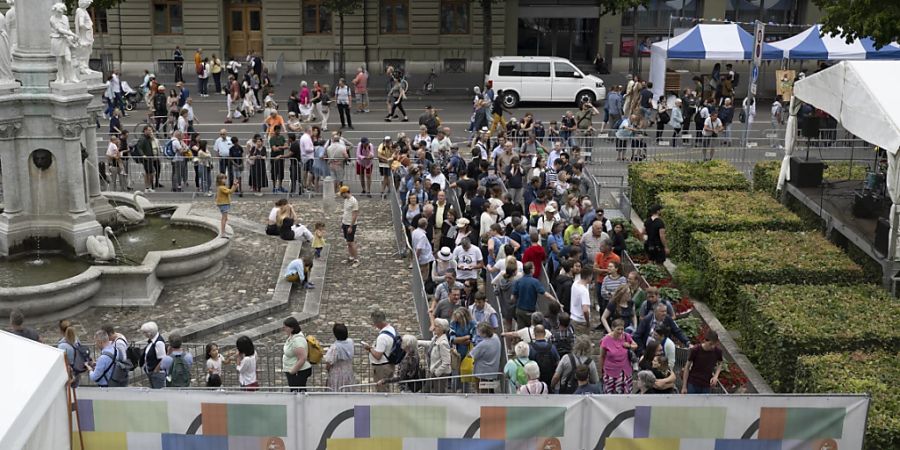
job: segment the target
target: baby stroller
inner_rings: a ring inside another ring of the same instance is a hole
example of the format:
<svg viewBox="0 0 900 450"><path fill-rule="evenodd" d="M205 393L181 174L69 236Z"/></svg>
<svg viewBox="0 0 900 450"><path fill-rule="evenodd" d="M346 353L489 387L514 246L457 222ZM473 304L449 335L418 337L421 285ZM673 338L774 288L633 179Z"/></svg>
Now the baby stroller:
<svg viewBox="0 0 900 450"><path fill-rule="evenodd" d="M141 100L139 93L129 86L128 82L123 80L121 83L121 87L122 89L124 106L126 111L133 111L136 107L137 103Z"/></svg>

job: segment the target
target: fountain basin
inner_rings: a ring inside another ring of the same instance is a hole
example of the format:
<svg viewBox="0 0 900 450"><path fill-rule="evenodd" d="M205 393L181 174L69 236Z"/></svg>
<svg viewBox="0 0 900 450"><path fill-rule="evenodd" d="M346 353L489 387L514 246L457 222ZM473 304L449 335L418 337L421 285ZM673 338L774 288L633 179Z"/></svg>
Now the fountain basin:
<svg viewBox="0 0 900 450"><path fill-rule="evenodd" d="M93 265L83 272L73 277L38 285L19 287L0 286L0 315L7 316L12 308L19 308L29 317L38 317L48 319L70 316L93 306L151 306L155 304L165 284L189 281L217 272L230 251L231 239L216 237L219 225L218 220L190 215L191 205L154 205L174 209L170 221L173 226L184 226L198 228L209 234L209 240L198 245L170 250L149 250L139 265ZM133 204L131 197L120 193L104 193L107 197L119 203ZM230 227L226 227L226 235L234 234Z"/></svg>

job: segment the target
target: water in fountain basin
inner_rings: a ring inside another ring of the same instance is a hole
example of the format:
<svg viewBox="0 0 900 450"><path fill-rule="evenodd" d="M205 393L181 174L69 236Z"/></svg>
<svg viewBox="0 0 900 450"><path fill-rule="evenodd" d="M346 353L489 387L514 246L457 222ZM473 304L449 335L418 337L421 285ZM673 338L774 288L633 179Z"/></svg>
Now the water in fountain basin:
<svg viewBox="0 0 900 450"><path fill-rule="evenodd" d="M127 256L128 260L141 263L149 251L163 251L180 249L203 244L210 241L216 237L216 233L209 229L191 226L172 224L170 218L171 212L165 212L154 215L148 213L145 217L145 223L136 227L132 226L127 229L116 233L121 250Z"/></svg>
<svg viewBox="0 0 900 450"><path fill-rule="evenodd" d="M66 256L59 254L45 252L37 257L32 253L7 259L0 259L0 287L19 287L37 285L58 281L78 275L90 267L90 262L84 259Z"/></svg>

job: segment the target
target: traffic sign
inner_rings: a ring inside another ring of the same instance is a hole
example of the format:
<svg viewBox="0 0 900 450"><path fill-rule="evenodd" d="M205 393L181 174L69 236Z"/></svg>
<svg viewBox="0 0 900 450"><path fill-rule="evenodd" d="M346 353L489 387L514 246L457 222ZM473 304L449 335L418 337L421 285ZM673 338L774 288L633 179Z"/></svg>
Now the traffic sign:
<svg viewBox="0 0 900 450"><path fill-rule="evenodd" d="M758 80L759 71L759 67L758 66L754 66L752 67L751 76L751 83L756 84Z"/></svg>

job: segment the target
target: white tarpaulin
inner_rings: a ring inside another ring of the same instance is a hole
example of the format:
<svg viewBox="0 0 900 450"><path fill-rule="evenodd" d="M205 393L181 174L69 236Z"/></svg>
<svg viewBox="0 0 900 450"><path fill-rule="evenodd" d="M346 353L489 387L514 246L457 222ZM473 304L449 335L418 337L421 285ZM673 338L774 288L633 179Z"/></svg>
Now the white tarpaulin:
<svg viewBox="0 0 900 450"><path fill-rule="evenodd" d="M165 391L147 392L135 389L94 389L79 389L79 398L92 416L81 419L93 429L85 433L86 447L103 442L123 442L122 449L187 448L198 450L256 450L260 449L313 450L455 450L648 448L683 449L752 448L807 449L825 443L840 449L861 449L869 399L863 395L613 395L582 396L566 395L460 395L280 394Z"/></svg>
<svg viewBox="0 0 900 450"><path fill-rule="evenodd" d="M793 93L795 98L822 110L834 117L846 130L863 140L888 151L889 167L887 178L887 188L893 204L890 217L891 229L889 240L889 255L896 259L900 257L897 253L898 214L897 205L900 201L900 164L898 152L900 148L900 89L896 88L896 78L900 72L900 61L844 61L795 83ZM790 179L788 151L796 145L796 128L789 127L786 135L785 156L781 167L778 188L783 188L784 182ZM792 110L790 120L796 121L796 111Z"/></svg>
<svg viewBox="0 0 900 450"><path fill-rule="evenodd" d="M66 385L68 378L63 352L55 348L20 337L0 330L0 346L3 350L8 366L0 372L0 398L2 402L0 409L0 449L19 450L65 449L70 446Z"/></svg>

